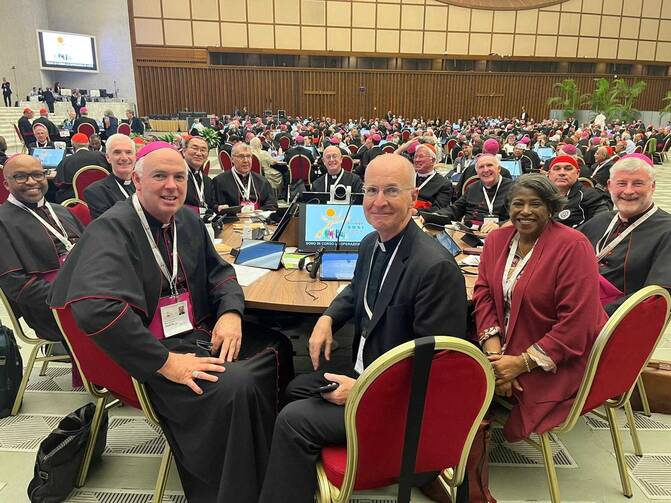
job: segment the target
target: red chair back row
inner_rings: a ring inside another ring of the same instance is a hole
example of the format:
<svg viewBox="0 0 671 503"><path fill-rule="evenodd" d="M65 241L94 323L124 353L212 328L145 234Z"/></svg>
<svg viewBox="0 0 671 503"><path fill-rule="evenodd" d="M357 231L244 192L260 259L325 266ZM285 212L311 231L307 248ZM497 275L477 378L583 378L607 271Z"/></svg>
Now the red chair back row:
<svg viewBox="0 0 671 503"><path fill-rule="evenodd" d="M351 157L347 156L343 156L342 159L342 167L345 171L350 172L352 171L353 167L353 161Z"/></svg>
<svg viewBox="0 0 671 503"><path fill-rule="evenodd" d="M290 146L290 142L289 138L285 136L281 136L279 139L279 142L280 146L284 152L285 151L288 150Z"/></svg>
<svg viewBox="0 0 671 503"><path fill-rule="evenodd" d="M227 151L223 150L221 150L218 155L219 163L222 170L223 171L228 171L232 169L232 161L230 156Z"/></svg>
<svg viewBox="0 0 671 503"><path fill-rule="evenodd" d="M73 215L77 218L84 227L88 226L92 220L88 206L85 202L75 198L72 198L62 202L61 205L67 208L70 212Z"/></svg>
<svg viewBox="0 0 671 503"><path fill-rule="evenodd" d="M0 169L0 204L4 203L6 201L10 194L7 188L5 187L4 182L4 176L3 171L4 170Z"/></svg>
<svg viewBox="0 0 671 503"><path fill-rule="evenodd" d="M73 178L73 186L76 198L82 201L86 202L84 195L84 191L88 186L97 181L105 178L110 174L106 169L99 166L90 165L79 169L75 174Z"/></svg>
<svg viewBox="0 0 671 503"><path fill-rule="evenodd" d="M391 144L388 144L382 147L382 151L385 153L390 154L394 153L396 149L396 146Z"/></svg>
<svg viewBox="0 0 671 503"><path fill-rule="evenodd" d="M88 139L89 138L93 135L97 133L94 127L90 124L86 123L83 123L79 125L77 132L86 135Z"/></svg>
<svg viewBox="0 0 671 503"><path fill-rule="evenodd" d="M351 144L347 146L351 154L353 155L357 153L359 148L358 146L354 144Z"/></svg>
<svg viewBox="0 0 671 503"><path fill-rule="evenodd" d="M117 128L117 133L122 134L129 136L131 135L131 128L129 124L125 123L120 123Z"/></svg>
<svg viewBox="0 0 671 503"><path fill-rule="evenodd" d="M289 169L291 177L292 182L302 179L306 184L310 183L309 177L310 175L311 164L309 160L306 156L301 155L297 155L292 158L289 162Z"/></svg>
<svg viewBox="0 0 671 503"><path fill-rule="evenodd" d="M261 167L260 160L257 155L253 154L252 153L251 165L252 163L251 171L252 171L260 175L262 174L261 171Z"/></svg>

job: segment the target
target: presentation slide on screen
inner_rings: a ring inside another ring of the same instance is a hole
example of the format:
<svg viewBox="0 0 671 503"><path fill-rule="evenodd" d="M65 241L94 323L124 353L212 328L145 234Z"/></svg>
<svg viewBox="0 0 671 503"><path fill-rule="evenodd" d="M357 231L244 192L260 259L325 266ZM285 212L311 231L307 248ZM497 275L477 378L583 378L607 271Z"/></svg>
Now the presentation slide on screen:
<svg viewBox="0 0 671 503"><path fill-rule="evenodd" d="M56 32L38 31L42 61L42 67L53 68L67 68L75 70L80 70L97 71L97 63L96 59L94 38L90 36Z"/></svg>
<svg viewBox="0 0 671 503"><path fill-rule="evenodd" d="M365 236L374 230L370 224L366 221L362 205L352 205L346 220L344 221L349 205L333 205L305 204L305 243L311 245L324 246L336 244L340 232L340 245L358 245Z"/></svg>

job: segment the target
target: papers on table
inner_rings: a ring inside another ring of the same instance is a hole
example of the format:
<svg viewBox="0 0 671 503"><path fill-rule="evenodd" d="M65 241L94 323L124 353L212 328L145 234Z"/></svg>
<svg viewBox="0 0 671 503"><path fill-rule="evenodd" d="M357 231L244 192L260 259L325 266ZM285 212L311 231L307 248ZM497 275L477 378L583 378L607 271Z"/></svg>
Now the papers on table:
<svg viewBox="0 0 671 503"><path fill-rule="evenodd" d="M460 263L461 265L472 266L478 266L480 262L480 256L476 255L468 255L468 256L461 260Z"/></svg>
<svg viewBox="0 0 671 503"><path fill-rule="evenodd" d="M249 286L255 281L259 279L269 272L269 270L260 268L234 264L233 266L235 270L238 282L242 286Z"/></svg>

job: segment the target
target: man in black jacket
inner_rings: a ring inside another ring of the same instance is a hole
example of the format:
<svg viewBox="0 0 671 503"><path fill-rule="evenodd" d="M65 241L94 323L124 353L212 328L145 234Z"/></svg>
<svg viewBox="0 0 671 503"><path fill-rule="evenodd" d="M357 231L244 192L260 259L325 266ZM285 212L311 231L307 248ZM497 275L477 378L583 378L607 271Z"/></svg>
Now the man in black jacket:
<svg viewBox="0 0 671 503"><path fill-rule="evenodd" d="M451 180L441 175L435 171L434 167L436 159L436 153L432 148L424 144L420 144L416 149L414 154L413 161L417 177L416 184L419 192L416 207L429 211L435 211L444 207L449 207L452 201L452 197L453 189Z"/></svg>
<svg viewBox="0 0 671 503"><path fill-rule="evenodd" d="M329 361L333 342L333 333L350 320L354 322L354 339L351 365L337 373L326 373L322 370L296 378L287 389L288 400L293 400L281 411L275 425L269 463L259 502L290 503L312 501L317 485L315 466L320 454L321 446L345 444L344 404L357 377L379 356L398 345L415 338L446 333L464 338L466 328L466 294L463 276L451 255L412 221L412 211L417 195L413 166L402 156L392 154L377 157L366 171L364 207L366 219L377 231L367 235L361 243L353 281L334 300L315 326L310 339L310 356L315 370L319 369L321 352ZM339 388L317 399L310 393L328 381L337 382ZM428 474L420 485L435 480L436 474Z"/></svg>
<svg viewBox="0 0 671 503"><path fill-rule="evenodd" d="M364 179L367 166L372 160L378 156L383 153L379 145L381 141L381 137L378 133L374 133L368 138L372 143L372 147L365 151L362 156L359 164L355 170L358 175L363 179ZM368 144L368 141L365 143Z"/></svg>
<svg viewBox="0 0 671 503"><path fill-rule="evenodd" d="M27 145L30 143L34 142L35 137L32 128L31 120L34 116L34 112L28 107L24 108L22 116L18 119L18 128L25 144Z"/></svg>
<svg viewBox="0 0 671 503"><path fill-rule="evenodd" d="M36 118L33 122L33 129L36 124L43 124L47 128L49 139L53 142L58 141L62 141L60 135L60 131L56 126L49 118L49 111L44 108L39 109L40 117Z"/></svg>
<svg viewBox="0 0 671 503"><path fill-rule="evenodd" d="M72 143L75 153L63 159L57 167L56 176L54 180L55 184L59 188L56 194L56 199L59 203L75 196L74 190L72 185L74 176L80 168L88 166L99 166L111 171L111 168L103 153L89 150L88 138L83 133L77 133L72 138Z"/></svg>
<svg viewBox="0 0 671 503"><path fill-rule="evenodd" d="M327 173L316 179L311 186L311 190L315 192L329 192L332 187L342 186L351 188L351 193L358 193L362 192L363 184L359 176L353 173L345 171L342 167L342 154L337 146L329 146L324 150L322 158L326 167ZM339 197L339 199L344 199L344 197Z"/></svg>

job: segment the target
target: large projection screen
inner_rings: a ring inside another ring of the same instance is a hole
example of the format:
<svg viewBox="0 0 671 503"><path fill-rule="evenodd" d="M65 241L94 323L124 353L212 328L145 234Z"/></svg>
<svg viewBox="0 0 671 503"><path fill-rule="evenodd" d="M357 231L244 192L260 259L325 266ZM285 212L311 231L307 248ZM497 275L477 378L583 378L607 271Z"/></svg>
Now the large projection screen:
<svg viewBox="0 0 671 503"><path fill-rule="evenodd" d="M38 30L37 35L41 61L41 69L46 70L98 72L95 36Z"/></svg>

